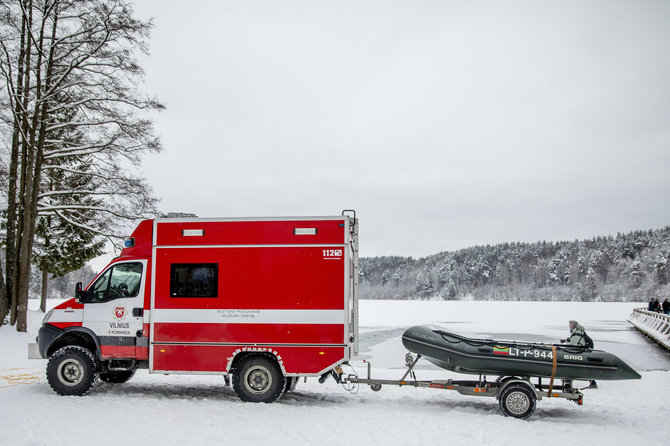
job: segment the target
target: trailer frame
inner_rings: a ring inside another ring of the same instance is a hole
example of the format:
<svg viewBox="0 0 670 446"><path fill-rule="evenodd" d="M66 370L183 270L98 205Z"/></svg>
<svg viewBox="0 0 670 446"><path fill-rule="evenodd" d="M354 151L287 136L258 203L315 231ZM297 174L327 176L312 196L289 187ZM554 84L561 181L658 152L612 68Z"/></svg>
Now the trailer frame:
<svg viewBox="0 0 670 446"><path fill-rule="evenodd" d="M579 389L572 387L572 381L564 380L561 386L554 386L553 382L543 383L542 377L526 376L499 376L493 381L488 381L485 375L480 374L478 380L417 380L414 368L423 355L417 354L415 358L408 352L405 357L407 370L400 380L371 378L372 365L369 361L363 360L367 365L367 378L361 378L355 374L350 374L344 378L340 373L338 381L344 384L368 385L374 391L379 391L385 385L402 387L407 386L418 388L426 388L448 390L453 390L464 396L496 397L504 415L524 419L530 417L534 412L537 400L544 398L560 398L572 401L579 405L583 405L583 395ZM588 388L596 388L595 382L591 382ZM536 378L536 382L531 381Z"/></svg>

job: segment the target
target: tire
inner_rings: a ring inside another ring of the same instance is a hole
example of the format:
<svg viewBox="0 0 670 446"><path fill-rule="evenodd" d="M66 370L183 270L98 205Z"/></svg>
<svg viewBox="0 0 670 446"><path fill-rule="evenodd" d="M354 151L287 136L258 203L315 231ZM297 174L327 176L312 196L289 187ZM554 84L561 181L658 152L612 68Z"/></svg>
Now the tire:
<svg viewBox="0 0 670 446"><path fill-rule="evenodd" d="M47 380L52 389L58 394L66 396L81 396L86 394L97 380L98 376L98 370L96 360L92 353L88 349L78 346L66 346L56 351L51 357L47 365Z"/></svg>
<svg viewBox="0 0 670 446"><path fill-rule="evenodd" d="M286 384L286 380L276 362L267 356L254 355L243 358L236 368L233 374L233 387L235 392L240 399L245 402L254 402L271 403L278 399L284 391Z"/></svg>
<svg viewBox="0 0 670 446"><path fill-rule="evenodd" d="M103 381L109 383L124 383L130 380L135 374L135 370L119 371L109 371L104 373L100 373L99 378Z"/></svg>
<svg viewBox="0 0 670 446"><path fill-rule="evenodd" d="M500 407L504 415L522 419L526 419L531 416L535 409L536 405L536 396L534 391L524 384L517 383L511 384L504 388L500 395L499 402Z"/></svg>

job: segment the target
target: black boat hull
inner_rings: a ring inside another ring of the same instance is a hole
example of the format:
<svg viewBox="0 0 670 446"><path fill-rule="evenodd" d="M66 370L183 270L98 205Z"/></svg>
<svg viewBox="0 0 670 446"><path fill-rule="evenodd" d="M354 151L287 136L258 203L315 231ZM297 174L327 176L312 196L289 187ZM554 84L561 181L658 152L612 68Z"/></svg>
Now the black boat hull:
<svg viewBox="0 0 670 446"><path fill-rule="evenodd" d="M540 377L552 377L553 353L552 345L514 342L485 339L473 339L442 331L416 326L405 331L402 337L403 345L411 352L421 355L439 367L461 373L507 376ZM557 359L554 377L559 379L614 380L639 379L640 375L617 356L601 350L594 350L568 345L555 345Z"/></svg>

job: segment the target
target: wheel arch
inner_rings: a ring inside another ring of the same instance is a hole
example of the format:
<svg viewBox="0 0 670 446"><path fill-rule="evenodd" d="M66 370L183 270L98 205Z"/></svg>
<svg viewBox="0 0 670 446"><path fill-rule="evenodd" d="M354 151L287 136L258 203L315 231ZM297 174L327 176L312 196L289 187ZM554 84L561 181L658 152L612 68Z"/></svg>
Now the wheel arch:
<svg viewBox="0 0 670 446"><path fill-rule="evenodd" d="M282 358L276 351L268 348L241 348L234 351L232 355L228 359L226 370L228 374L232 374L235 369L242 360L247 357L257 355L267 357L275 362L279 367L282 374L286 377L287 373L284 366Z"/></svg>
<svg viewBox="0 0 670 446"><path fill-rule="evenodd" d="M84 327L69 327L64 329L62 334L53 340L46 350L46 358L50 358L53 354L61 348L70 345L76 345L88 349L98 360L102 359L101 355L100 342L97 336L92 330Z"/></svg>
<svg viewBox="0 0 670 446"><path fill-rule="evenodd" d="M540 396L535 388L530 381L516 377L507 377L502 380L502 384L499 388L495 399L500 399L500 395L503 393L505 389L509 387L510 385L519 384L526 387L531 391L537 401L540 399Z"/></svg>

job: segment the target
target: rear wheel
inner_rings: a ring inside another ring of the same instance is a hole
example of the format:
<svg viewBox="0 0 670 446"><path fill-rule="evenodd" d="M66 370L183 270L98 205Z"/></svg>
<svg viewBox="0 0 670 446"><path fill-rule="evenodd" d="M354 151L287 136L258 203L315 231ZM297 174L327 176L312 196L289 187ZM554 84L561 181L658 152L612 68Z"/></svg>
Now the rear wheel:
<svg viewBox="0 0 670 446"><path fill-rule="evenodd" d="M522 419L525 419L531 416L535 409L536 405L536 396L533 390L528 387L530 386L518 383L508 385L501 393L499 400L500 407L504 415Z"/></svg>
<svg viewBox="0 0 670 446"><path fill-rule="evenodd" d="M84 347L76 346L66 346L56 351L51 357L47 365L47 381L54 391L61 395L73 395L80 396L86 394L97 379L97 363L92 353Z"/></svg>
<svg viewBox="0 0 670 446"><path fill-rule="evenodd" d="M103 381L109 383L124 383L130 380L135 374L135 370L128 370L126 371L109 371L104 373L100 373L99 378Z"/></svg>
<svg viewBox="0 0 670 446"><path fill-rule="evenodd" d="M286 381L276 362L267 356L254 355L243 358L237 366L233 375L233 387L236 393L241 400L247 402L258 402L269 403L277 400L285 389Z"/></svg>

